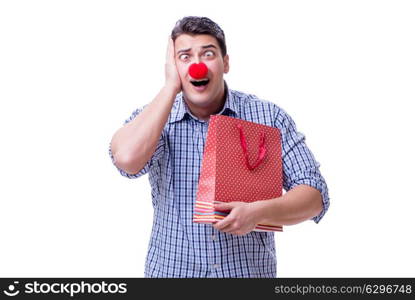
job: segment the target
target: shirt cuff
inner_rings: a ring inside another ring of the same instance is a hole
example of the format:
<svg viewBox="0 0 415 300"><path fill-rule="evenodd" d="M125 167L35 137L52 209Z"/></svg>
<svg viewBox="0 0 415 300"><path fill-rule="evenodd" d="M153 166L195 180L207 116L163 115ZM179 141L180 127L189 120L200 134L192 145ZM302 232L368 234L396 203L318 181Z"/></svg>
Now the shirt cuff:
<svg viewBox="0 0 415 300"><path fill-rule="evenodd" d="M304 178L304 179L296 181L291 187L292 188L298 185L304 184L312 187L316 189L320 192L322 199L322 203L323 207L320 213L316 216L311 219L312 220L316 223L316 224L320 222L320 221L327 211L330 205L330 200L327 186L324 180L325 179L317 180L306 178Z"/></svg>

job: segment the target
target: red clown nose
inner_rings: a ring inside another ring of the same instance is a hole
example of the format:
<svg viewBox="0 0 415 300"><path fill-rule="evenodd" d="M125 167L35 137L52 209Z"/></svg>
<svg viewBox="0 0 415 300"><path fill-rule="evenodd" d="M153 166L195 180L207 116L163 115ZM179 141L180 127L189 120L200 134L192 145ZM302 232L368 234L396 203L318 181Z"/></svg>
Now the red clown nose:
<svg viewBox="0 0 415 300"><path fill-rule="evenodd" d="M192 78L197 79L201 79L205 78L208 72L208 70L207 66L203 63L202 62L198 64L195 63L193 64L189 67L189 73Z"/></svg>

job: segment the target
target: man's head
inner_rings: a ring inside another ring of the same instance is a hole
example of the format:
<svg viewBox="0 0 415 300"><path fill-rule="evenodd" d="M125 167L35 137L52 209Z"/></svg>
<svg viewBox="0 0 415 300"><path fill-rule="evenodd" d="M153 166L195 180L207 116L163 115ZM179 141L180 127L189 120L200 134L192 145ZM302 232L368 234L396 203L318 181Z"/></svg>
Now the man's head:
<svg viewBox="0 0 415 300"><path fill-rule="evenodd" d="M182 84L182 90L189 105L208 109L216 105L223 100L224 86L223 74L229 72L229 57L227 53L224 33L218 25L206 17L185 17L177 22L172 32L171 36L175 45L175 59L176 65ZM203 63L208 67L208 72L205 78L199 79L192 78L189 73L189 67L193 64L199 63ZM208 82L205 86L201 84Z"/></svg>

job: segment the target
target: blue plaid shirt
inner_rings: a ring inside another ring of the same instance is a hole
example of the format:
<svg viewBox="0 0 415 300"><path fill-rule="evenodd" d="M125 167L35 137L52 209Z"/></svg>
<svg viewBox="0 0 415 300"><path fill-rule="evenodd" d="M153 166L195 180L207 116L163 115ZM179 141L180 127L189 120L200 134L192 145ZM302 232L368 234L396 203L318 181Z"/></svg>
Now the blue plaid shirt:
<svg viewBox="0 0 415 300"><path fill-rule="evenodd" d="M131 178L137 178L148 173L154 210L152 232L145 264L145 277L210 277L214 278L243 277L249 278L256 277L276 278L276 259L274 232L251 232L243 236L239 236L221 232L215 229L209 224L197 224L192 222L192 218L204 146L209 123L198 119L191 114L180 92L176 98L154 154L141 171L136 174L131 175L118 168L121 175ZM328 190L324 179L319 172L319 165L306 145L304 135L297 132L295 123L286 112L273 103L259 99L255 96L232 90L226 88L226 102L220 114L279 128L282 136L283 172L283 185L286 192L297 185L304 184L314 187L321 192L324 208L319 215L312 219L317 223L322 218L329 206ZM134 119L145 106L134 111L125 124ZM110 147L109 151L112 161L114 162Z"/></svg>

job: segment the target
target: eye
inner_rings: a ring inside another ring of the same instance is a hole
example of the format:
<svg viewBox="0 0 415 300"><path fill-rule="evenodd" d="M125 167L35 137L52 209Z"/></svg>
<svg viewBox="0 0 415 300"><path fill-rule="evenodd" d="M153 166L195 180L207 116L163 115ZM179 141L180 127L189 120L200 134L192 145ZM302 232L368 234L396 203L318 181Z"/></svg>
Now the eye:
<svg viewBox="0 0 415 300"><path fill-rule="evenodd" d="M187 60L189 57L189 55L187 54L181 54L179 57L180 60Z"/></svg>
<svg viewBox="0 0 415 300"><path fill-rule="evenodd" d="M210 50L207 51L203 54L208 57L210 57L214 56L214 52Z"/></svg>

